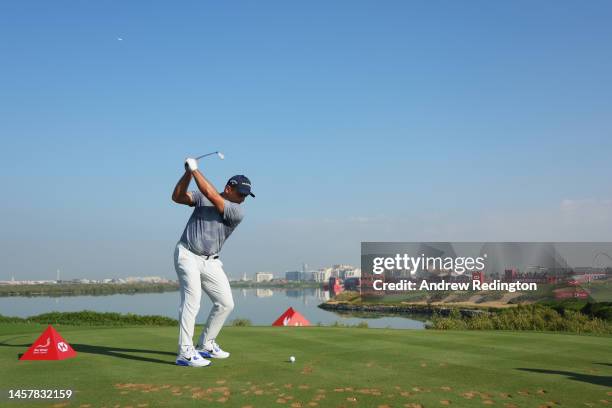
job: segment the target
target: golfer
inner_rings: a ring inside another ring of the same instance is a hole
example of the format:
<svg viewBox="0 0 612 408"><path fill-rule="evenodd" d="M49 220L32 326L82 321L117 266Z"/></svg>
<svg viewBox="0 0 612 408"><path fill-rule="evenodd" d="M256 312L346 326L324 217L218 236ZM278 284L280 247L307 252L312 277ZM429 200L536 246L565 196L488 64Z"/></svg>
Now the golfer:
<svg viewBox="0 0 612 408"><path fill-rule="evenodd" d="M241 205L247 196L255 197L251 190L251 184L248 178L243 175L237 175L229 179L222 193L218 192L199 170L195 159L189 158L185 162L185 173L178 182L172 194L172 200L177 203L195 207L175 250L174 263L180 286L181 298L179 313L179 331L177 365L195 367L203 367L212 364L207 358L227 358L231 354L222 350L216 342L216 338L234 306L230 285L219 258L219 253L225 241L244 217ZM199 338L197 346L193 346L193 335L196 317L199 310L202 290L207 294L213 303L206 325ZM187 191L193 176L199 191Z"/></svg>

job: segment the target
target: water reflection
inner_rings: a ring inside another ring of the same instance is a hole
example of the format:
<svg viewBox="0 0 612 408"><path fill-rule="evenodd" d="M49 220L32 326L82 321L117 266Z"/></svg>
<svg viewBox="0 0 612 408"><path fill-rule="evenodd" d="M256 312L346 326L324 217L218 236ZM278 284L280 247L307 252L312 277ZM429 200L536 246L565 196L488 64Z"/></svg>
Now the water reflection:
<svg viewBox="0 0 612 408"><path fill-rule="evenodd" d="M383 328L423 328L423 321L396 316L365 314L354 315L338 314L318 308L319 304L329 299L329 293L321 288L310 288L287 290L267 288L245 289L233 289L235 308L229 320L240 318L250 319L254 325L269 325L288 308L292 307L301 313L313 324L319 323L327 325L337 322L349 325L355 325L365 321L370 327ZM53 311L72 311L91 310L95 311L143 314L154 314L177 318L178 305L180 296L178 292L168 292L164 293L138 294L130 295L126 294L101 296L39 297L10 297L0 298L0 315L25 317ZM212 304L204 295L197 321L203 324Z"/></svg>
<svg viewBox="0 0 612 408"><path fill-rule="evenodd" d="M274 292L270 289L256 289L256 297L260 298L265 297L269 297L273 296Z"/></svg>

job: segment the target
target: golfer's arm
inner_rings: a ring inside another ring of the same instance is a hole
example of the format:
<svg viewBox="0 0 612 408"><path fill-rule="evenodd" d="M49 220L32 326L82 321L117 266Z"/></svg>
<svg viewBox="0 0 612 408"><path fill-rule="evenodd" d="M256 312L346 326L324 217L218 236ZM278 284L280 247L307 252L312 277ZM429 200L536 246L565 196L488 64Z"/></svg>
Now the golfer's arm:
<svg viewBox="0 0 612 408"><path fill-rule="evenodd" d="M190 193L187 190L191 180L192 176L191 172L187 171L185 173L177 183L172 194L172 200L177 203L186 205L193 206L194 203Z"/></svg>
<svg viewBox="0 0 612 408"><path fill-rule="evenodd" d="M205 197L209 199L218 211L223 215L224 209L224 201L223 197L219 194L212 184L205 178L199 170L195 170L192 174L199 189Z"/></svg>

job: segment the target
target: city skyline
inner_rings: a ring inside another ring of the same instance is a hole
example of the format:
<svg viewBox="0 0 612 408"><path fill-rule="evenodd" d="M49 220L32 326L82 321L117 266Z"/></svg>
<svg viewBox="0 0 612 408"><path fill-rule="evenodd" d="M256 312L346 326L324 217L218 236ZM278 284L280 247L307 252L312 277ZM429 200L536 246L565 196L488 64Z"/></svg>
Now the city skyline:
<svg viewBox="0 0 612 408"><path fill-rule="evenodd" d="M14 274L7 279L0 279L0 284L11 282L56 282L84 281L90 281L106 283L103 281L124 281L131 280L135 281L156 279L160 279L164 280L169 278L174 279L174 276L138 276L130 275L126 276L108 275L103 277L99 276L86 278L78 276L66 277L61 277L61 270L57 269L55 273L55 279L44 277L37 279L17 279ZM239 276L227 275L234 280L245 280L244 277L248 276L252 278L247 280L255 280L258 274L269 274L273 275L274 279L283 279L286 274L298 271L304 273L311 273L323 270L348 269L360 270L360 268L349 264L336 264L329 266L325 266L315 269L304 269L308 264L302 263L301 269L292 269L284 271L259 271L248 274L244 273Z"/></svg>

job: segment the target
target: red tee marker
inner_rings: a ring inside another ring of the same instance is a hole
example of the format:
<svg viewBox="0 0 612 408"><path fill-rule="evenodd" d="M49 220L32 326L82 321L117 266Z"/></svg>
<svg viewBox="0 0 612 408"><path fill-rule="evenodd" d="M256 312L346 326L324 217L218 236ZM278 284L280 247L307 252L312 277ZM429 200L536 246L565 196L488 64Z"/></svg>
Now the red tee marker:
<svg viewBox="0 0 612 408"><path fill-rule="evenodd" d="M271 324L274 326L310 326L310 322L301 314L290 307L275 321Z"/></svg>
<svg viewBox="0 0 612 408"><path fill-rule="evenodd" d="M50 324L46 330L45 330L20 359L21 360L61 360L69 358L76 357L76 353L72 347L65 341L53 327Z"/></svg>

